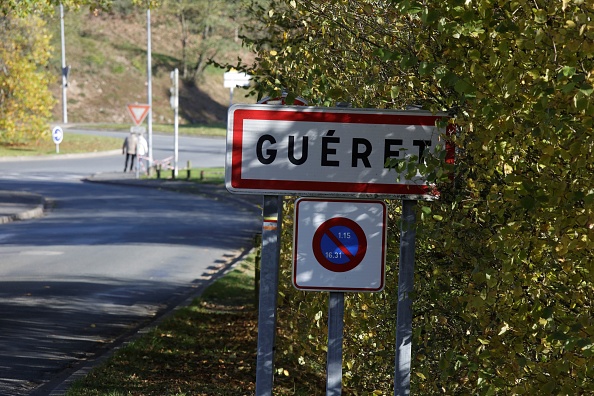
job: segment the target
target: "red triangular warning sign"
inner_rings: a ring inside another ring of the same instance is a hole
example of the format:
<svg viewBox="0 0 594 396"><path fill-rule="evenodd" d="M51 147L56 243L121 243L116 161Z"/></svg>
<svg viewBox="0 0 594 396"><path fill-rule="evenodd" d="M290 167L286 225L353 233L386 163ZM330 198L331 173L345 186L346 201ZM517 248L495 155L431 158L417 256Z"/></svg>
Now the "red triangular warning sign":
<svg viewBox="0 0 594 396"><path fill-rule="evenodd" d="M141 124L148 113L150 109L150 105L146 104L128 104L127 107L130 114L137 127Z"/></svg>

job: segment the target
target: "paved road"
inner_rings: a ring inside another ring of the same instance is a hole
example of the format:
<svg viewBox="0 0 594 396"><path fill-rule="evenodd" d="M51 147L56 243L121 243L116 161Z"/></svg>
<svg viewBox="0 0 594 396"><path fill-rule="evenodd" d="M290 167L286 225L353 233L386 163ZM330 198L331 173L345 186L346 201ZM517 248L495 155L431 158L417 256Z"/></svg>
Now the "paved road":
<svg viewBox="0 0 594 396"><path fill-rule="evenodd" d="M205 286L213 275L223 270L251 244L252 236L261 227L259 217L253 209L226 199L212 199L207 195L182 194L155 189L81 182L80 178L92 173L110 171L124 161L120 156L10 162L0 162L0 189L26 191L43 195L51 200L53 206L42 218L0 225L0 395L47 395L82 364L109 349L114 341L149 322L166 309L177 304ZM200 159L213 154L221 162L220 154L199 152L201 144L197 144L192 162L199 166Z"/></svg>
<svg viewBox="0 0 594 396"><path fill-rule="evenodd" d="M38 159L27 157L22 160L9 160L0 158L0 175L4 179L22 180L23 175L32 180L60 179L65 180L76 180L98 172L118 172L123 170L125 158L119 150L111 155L88 156L82 159L66 155L56 155L51 158L43 157ZM181 136L179 142L179 168L185 167L189 160L193 167L223 167L225 158L226 146L225 138L201 138ZM153 135L153 156L156 161L173 156L173 136ZM128 133L120 132L100 132L66 129L64 140L68 139L69 133L96 134L124 139Z"/></svg>

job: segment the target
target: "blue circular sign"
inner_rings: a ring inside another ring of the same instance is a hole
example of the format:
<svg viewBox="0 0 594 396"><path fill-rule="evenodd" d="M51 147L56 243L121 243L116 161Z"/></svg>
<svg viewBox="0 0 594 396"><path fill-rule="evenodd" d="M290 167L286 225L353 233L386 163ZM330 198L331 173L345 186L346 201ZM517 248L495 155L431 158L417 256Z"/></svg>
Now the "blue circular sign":
<svg viewBox="0 0 594 396"><path fill-rule="evenodd" d="M52 133L52 138L55 144L59 144L62 142L63 138L63 131L61 127L57 126L53 128Z"/></svg>
<svg viewBox="0 0 594 396"><path fill-rule="evenodd" d="M354 221L347 218L337 217L328 220L321 224L315 232L312 243L314 255L319 263L325 268L334 272L345 272L353 269L360 264L364 257L367 249L367 240L364 232L360 226Z"/></svg>

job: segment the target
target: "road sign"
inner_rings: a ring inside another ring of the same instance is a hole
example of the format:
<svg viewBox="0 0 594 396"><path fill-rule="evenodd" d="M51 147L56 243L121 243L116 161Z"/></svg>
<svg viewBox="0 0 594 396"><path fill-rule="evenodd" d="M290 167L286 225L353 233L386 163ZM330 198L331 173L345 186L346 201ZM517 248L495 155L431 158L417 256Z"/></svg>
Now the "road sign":
<svg viewBox="0 0 594 396"><path fill-rule="evenodd" d="M383 290L385 268L386 204L382 201L360 200L326 200L310 198L300 198L295 205L295 218L293 270L293 284L298 290L375 292Z"/></svg>
<svg viewBox="0 0 594 396"><path fill-rule="evenodd" d="M62 142L63 138L63 131L61 127L59 126L55 126L52 131L52 136L53 142L57 145L58 145Z"/></svg>
<svg viewBox="0 0 594 396"><path fill-rule="evenodd" d="M150 109L150 105L146 104L128 104L127 107L128 111L132 118L136 126L139 126L147 115Z"/></svg>
<svg viewBox="0 0 594 396"><path fill-rule="evenodd" d="M134 126L130 127L130 132L135 134L142 135L146 133L146 127L144 126Z"/></svg>
<svg viewBox="0 0 594 396"><path fill-rule="evenodd" d="M334 272L345 272L353 269L360 264L364 257L367 249L367 240L364 231L355 221L342 217L335 217L326 221L319 226L314 234L312 245L314 256L321 265L328 270Z"/></svg>
<svg viewBox="0 0 594 396"><path fill-rule="evenodd" d="M398 111L363 109L257 105L233 105L228 112L226 175L226 185L229 192L258 194L301 195L360 197L400 197L408 199L435 199L433 189L420 173L408 179L405 171L400 172L385 167L386 160L420 161L439 147L449 149L443 137L446 131L438 128L436 122L448 117L444 114L433 114L421 111Z"/></svg>
<svg viewBox="0 0 594 396"><path fill-rule="evenodd" d="M243 87L249 86L252 76L244 72L230 71L224 73L224 88L234 88L238 86Z"/></svg>

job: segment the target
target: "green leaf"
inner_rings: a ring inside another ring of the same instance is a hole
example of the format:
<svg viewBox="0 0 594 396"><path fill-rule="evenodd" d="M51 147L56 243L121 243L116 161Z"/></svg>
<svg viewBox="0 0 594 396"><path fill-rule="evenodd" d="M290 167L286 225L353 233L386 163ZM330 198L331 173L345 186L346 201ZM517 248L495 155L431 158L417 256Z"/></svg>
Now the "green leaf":
<svg viewBox="0 0 594 396"><path fill-rule="evenodd" d="M429 75L433 72L434 66L432 63L423 61L424 62L420 62L419 67L419 75L424 76Z"/></svg>
<svg viewBox="0 0 594 396"><path fill-rule="evenodd" d="M400 91L400 87L398 86L392 86L390 90L390 96L392 100L396 99L399 95Z"/></svg>
<svg viewBox="0 0 594 396"><path fill-rule="evenodd" d="M475 88L468 81L464 79L458 79L454 85L454 89L458 92L462 94L470 94L475 92Z"/></svg>
<svg viewBox="0 0 594 396"><path fill-rule="evenodd" d="M594 91L594 88L590 85L582 85L579 89L581 93L587 96L591 95Z"/></svg>
<svg viewBox="0 0 594 396"><path fill-rule="evenodd" d="M576 84L573 82L569 82L562 87L561 92L564 92L562 93L566 94L570 92L575 88Z"/></svg>
<svg viewBox="0 0 594 396"><path fill-rule="evenodd" d="M531 210L534 209L535 205L535 201L533 197L531 196L525 196L520 199L520 200L522 207L527 210Z"/></svg>
<svg viewBox="0 0 594 396"><path fill-rule="evenodd" d="M294 102L296 98L296 94L292 92L288 92L286 98L285 97L285 102L287 105L291 105L295 103Z"/></svg>
<svg viewBox="0 0 594 396"><path fill-rule="evenodd" d="M562 74L566 77L570 77L574 75L576 71L576 68L574 67L568 66L564 66L561 70Z"/></svg>

